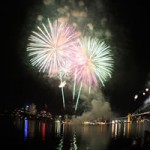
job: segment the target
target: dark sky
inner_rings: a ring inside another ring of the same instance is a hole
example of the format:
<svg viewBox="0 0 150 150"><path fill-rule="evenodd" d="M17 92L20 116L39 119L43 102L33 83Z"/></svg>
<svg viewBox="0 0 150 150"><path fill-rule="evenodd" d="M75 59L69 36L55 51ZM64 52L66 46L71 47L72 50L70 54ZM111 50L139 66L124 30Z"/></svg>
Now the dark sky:
<svg viewBox="0 0 150 150"><path fill-rule="evenodd" d="M109 26L112 34L112 46L114 50L115 65L112 79L108 82L104 91L109 100L113 111L123 114L134 111L136 109L137 105L134 100L134 95L145 88L148 81L148 74L150 74L150 70L149 39L149 34L150 36L149 27L150 27L149 20L150 16L149 12L150 4L148 4L148 0L128 0L124 1L116 0L112 2L109 0L103 1L106 9L107 15L111 23ZM32 15L31 10L34 6L36 11L40 10L39 6L43 2L39 0L21 0L10 2L6 2L1 5L1 35L2 39L1 56L2 63L1 67L2 79L1 77L2 87L1 85L2 93L0 103L0 109L12 108L19 106L25 105L26 103L33 102L44 105L45 103L49 105L51 111L56 112L56 110L60 112L62 111L62 104L60 90L56 90L46 82L49 79L43 79L41 74L37 72L33 68L29 68L28 64L28 60L25 53L26 49L27 39L32 28L32 24L28 24L28 20L37 15L35 11ZM89 8L94 10L96 0L87 2ZM36 8L37 3L38 7Z"/></svg>

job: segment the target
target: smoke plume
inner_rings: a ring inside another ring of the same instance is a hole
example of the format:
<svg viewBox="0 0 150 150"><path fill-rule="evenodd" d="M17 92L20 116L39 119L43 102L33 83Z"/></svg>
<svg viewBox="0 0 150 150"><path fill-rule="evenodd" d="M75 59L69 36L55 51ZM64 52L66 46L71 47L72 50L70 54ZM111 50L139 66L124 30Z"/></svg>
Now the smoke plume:
<svg viewBox="0 0 150 150"><path fill-rule="evenodd" d="M101 120L105 121L111 119L113 116L114 115L111 109L111 106L108 100L107 101L102 92L102 91L95 89L96 90L91 89L93 90L91 94L84 92L86 91L82 92L81 96L81 100L86 101L87 106L85 107L90 108L88 111L84 112L83 113L82 115L78 117L73 120L75 124L76 123L80 123L86 121L92 121L96 120L103 121Z"/></svg>

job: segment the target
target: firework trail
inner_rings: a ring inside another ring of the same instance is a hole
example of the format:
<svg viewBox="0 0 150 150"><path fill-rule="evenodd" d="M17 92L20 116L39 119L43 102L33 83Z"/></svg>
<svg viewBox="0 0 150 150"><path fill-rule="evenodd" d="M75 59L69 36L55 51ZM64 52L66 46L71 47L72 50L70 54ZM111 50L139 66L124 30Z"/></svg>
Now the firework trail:
<svg viewBox="0 0 150 150"><path fill-rule="evenodd" d="M33 31L31 36L29 38L30 43L29 43L27 47L27 51L29 51L29 57L31 57L31 62L33 66L38 67L39 71L46 72L48 73L49 77L56 77L60 79L61 83L63 82L63 77L67 76L68 72L68 68L69 68L76 58L76 55L79 48L78 47L78 39L79 35L75 30L75 29L67 24L63 23L58 23L57 21L53 23L52 24L48 18L48 23L47 27L46 25L42 23L42 27L37 26L38 31ZM64 109L65 107L65 103L63 90L63 86L61 87L62 91L63 103Z"/></svg>
<svg viewBox="0 0 150 150"><path fill-rule="evenodd" d="M89 89L89 93L90 93L91 87L94 86L98 86L100 80L101 85L104 86L104 83L111 75L113 65L113 61L112 56L110 53L110 48L103 42L95 38L89 38L86 37L81 39L80 44L81 48L80 46L81 53L76 64L73 66L75 74L74 81L74 86L73 93L75 93L75 84L80 84L80 87L78 92L78 96L76 102L75 111L76 111L78 104L79 99L82 87L87 88Z"/></svg>

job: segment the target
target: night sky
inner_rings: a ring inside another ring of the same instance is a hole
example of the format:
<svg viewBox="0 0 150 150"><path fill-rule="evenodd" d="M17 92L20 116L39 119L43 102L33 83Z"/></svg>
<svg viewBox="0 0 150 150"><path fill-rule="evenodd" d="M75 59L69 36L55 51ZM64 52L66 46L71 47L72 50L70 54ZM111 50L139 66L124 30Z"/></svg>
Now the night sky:
<svg viewBox="0 0 150 150"><path fill-rule="evenodd" d="M102 89L105 95L109 100L112 110L123 115L134 111L138 106L137 102L134 101L134 95L136 94L145 88L150 80L150 64L149 45L150 25L149 20L150 16L149 12L150 4L148 4L148 0L128 0L124 1L116 0L112 2L109 0L101 0L104 6L105 17L109 20L107 26L111 32L111 38L110 42L114 55L114 70L111 79L106 83L106 87ZM61 96L61 92L59 88L55 88L59 85L57 82L50 82L48 78L43 76L43 74L38 72L35 67L30 67L26 52L26 46L28 42L28 38L30 34L38 12L44 14L43 5L42 0L15 0L11 2L6 2L1 5L1 33L2 41L1 54L2 66L1 72L2 76L1 81L1 92L0 109L8 109L23 106L26 104L33 102L38 105L42 105L47 104L50 110L54 113L62 113L63 111ZM98 21L101 7L96 4L100 4L95 0L91 1L86 1L87 8L92 12L91 15L96 16ZM69 101L69 93L68 96L68 107L72 107ZM63 1L65 4L65 0L61 0ZM98 26L98 24L94 23Z"/></svg>

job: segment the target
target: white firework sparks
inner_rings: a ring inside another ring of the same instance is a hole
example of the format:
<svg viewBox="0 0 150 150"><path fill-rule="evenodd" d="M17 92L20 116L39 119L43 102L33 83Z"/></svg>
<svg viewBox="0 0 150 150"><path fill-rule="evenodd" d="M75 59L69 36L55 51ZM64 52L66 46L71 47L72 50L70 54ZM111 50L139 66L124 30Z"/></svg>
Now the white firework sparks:
<svg viewBox="0 0 150 150"><path fill-rule="evenodd" d="M31 57L31 61L32 65L38 67L39 71L48 72L49 76L56 76L60 74L62 74L63 70L69 67L74 60L75 58L76 52L78 49L78 34L73 27L70 26L66 24L60 24L57 22L51 23L49 19L48 20L48 26L42 24L42 28L38 26L37 28L39 32L33 31L32 34L29 39L30 43L28 44L27 51L29 51L29 56Z"/></svg>

